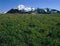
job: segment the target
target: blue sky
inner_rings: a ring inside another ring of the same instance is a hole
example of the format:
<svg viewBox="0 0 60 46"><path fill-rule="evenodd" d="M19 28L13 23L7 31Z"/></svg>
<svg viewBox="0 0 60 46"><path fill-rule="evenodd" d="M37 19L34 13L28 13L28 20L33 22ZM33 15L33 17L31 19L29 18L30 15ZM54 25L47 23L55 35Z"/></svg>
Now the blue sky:
<svg viewBox="0 0 60 46"><path fill-rule="evenodd" d="M24 5L28 7L32 7L37 8L37 7L41 8L45 8L49 7L47 8L52 8L60 10L60 0L0 0L0 12L8 11L9 9L14 8L15 8L20 4Z"/></svg>

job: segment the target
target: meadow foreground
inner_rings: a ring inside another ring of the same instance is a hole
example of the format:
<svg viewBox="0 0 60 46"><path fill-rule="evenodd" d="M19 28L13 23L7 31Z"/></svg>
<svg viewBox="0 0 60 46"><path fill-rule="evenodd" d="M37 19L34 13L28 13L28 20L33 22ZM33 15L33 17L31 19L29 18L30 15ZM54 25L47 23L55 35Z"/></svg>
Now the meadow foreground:
<svg viewBox="0 0 60 46"><path fill-rule="evenodd" d="M0 14L0 46L60 46L60 14L34 14L36 15L30 14Z"/></svg>

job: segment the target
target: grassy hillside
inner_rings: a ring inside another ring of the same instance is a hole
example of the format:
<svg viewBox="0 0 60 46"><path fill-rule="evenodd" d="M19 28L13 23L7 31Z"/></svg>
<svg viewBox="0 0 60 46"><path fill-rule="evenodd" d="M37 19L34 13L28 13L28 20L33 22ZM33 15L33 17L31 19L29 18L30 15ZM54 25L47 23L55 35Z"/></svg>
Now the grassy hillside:
<svg viewBox="0 0 60 46"><path fill-rule="evenodd" d="M43 14L39 14L41 15L37 14L36 15L28 14L0 14L0 46L60 46L60 14L50 14L52 15L48 14L50 15L46 14L45 15Z"/></svg>

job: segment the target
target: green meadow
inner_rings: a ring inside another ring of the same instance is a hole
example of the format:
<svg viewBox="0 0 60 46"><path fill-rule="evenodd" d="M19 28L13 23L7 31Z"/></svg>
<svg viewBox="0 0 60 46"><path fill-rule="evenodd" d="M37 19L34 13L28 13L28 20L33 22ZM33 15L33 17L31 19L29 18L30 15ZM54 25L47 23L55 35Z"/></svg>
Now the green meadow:
<svg viewBox="0 0 60 46"><path fill-rule="evenodd" d="M60 46L60 14L0 14L0 46Z"/></svg>

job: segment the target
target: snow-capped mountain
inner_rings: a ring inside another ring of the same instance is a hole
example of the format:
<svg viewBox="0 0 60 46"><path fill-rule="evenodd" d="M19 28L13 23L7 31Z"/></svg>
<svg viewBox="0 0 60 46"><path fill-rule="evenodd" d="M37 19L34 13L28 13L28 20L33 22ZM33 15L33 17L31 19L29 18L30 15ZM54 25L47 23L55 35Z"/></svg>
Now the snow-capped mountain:
<svg viewBox="0 0 60 46"><path fill-rule="evenodd" d="M60 13L60 11L55 9L47 8L37 8L27 7L24 5L18 5L18 7L14 9L10 9L7 13L22 13L20 14L24 13L24 14L26 13L33 14L31 13L36 14L49 14L56 13Z"/></svg>

